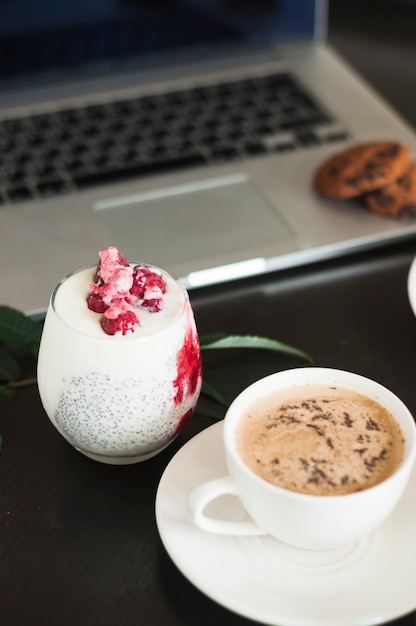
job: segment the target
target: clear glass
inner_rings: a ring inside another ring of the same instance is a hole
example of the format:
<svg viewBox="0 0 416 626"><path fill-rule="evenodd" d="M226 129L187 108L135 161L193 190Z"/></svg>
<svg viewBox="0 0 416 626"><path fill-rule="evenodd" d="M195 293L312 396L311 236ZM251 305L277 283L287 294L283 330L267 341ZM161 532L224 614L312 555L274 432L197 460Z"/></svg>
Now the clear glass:
<svg viewBox="0 0 416 626"><path fill-rule="evenodd" d="M52 295L43 330L38 361L38 384L41 401L51 422L69 443L86 456L101 462L113 464L128 464L143 461L159 453L172 442L194 411L199 397L202 382L200 349L193 312L185 288L163 271L176 295L175 304L168 318L161 318L149 331L110 336L94 324L94 329L84 324L84 319L91 315L85 302L86 292L79 295L78 309L63 308L60 299L67 281L80 280L80 272L89 272L92 280L95 267L70 274L59 284Z"/></svg>

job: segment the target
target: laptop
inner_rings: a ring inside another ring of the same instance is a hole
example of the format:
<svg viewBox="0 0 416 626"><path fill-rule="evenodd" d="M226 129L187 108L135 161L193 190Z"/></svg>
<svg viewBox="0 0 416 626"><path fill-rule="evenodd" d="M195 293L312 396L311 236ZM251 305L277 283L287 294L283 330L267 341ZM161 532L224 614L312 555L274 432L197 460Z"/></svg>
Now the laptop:
<svg viewBox="0 0 416 626"><path fill-rule="evenodd" d="M2 302L34 314L44 311L56 282L75 269L96 264L99 249L114 244L132 261L154 264L171 272L191 289L347 254L415 235L416 225L374 216L354 202L332 202L317 196L311 183L315 169L325 158L353 142L380 139L402 140L415 149L414 131L371 90L326 44L327 4L322 0L99 0L24 0L0 3L0 278Z"/></svg>

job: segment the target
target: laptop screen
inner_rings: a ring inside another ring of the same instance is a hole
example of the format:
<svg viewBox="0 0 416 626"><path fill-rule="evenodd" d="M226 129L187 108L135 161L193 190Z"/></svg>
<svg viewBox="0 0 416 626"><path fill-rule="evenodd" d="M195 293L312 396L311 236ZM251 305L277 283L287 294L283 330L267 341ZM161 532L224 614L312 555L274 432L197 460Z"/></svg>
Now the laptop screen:
<svg viewBox="0 0 416 626"><path fill-rule="evenodd" d="M139 68L180 58L195 58L196 54L204 55L214 48L217 54L234 48L284 43L313 37L315 21L315 0L58 0L0 0L0 80L2 84L39 78L61 78L69 74L97 73L109 70Z"/></svg>

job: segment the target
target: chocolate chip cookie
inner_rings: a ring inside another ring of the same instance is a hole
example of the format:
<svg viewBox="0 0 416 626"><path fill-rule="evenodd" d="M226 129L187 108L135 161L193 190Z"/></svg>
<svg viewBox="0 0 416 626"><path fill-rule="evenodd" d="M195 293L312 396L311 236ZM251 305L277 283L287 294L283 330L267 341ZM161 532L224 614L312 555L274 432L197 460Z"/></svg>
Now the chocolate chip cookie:
<svg viewBox="0 0 416 626"><path fill-rule="evenodd" d="M399 142L376 141L362 144L356 144L339 153L335 154L322 164L315 174L315 186L320 193L327 197L344 199L357 197L367 192L382 188L398 179L407 169L411 161L411 153L407 146Z"/></svg>
<svg viewBox="0 0 416 626"><path fill-rule="evenodd" d="M401 219L416 218L416 163L412 163L402 175L393 182L382 188L366 194L365 198L366 206L373 212L385 216L397 218Z"/></svg>

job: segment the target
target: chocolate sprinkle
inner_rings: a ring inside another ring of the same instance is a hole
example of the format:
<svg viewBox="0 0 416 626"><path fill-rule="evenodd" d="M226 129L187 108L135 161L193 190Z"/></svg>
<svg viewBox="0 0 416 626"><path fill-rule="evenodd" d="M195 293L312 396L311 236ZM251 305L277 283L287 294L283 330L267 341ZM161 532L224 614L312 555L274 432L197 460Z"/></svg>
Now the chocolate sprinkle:
<svg viewBox="0 0 416 626"><path fill-rule="evenodd" d="M353 426L353 422L354 423L349 414L345 412L344 415L344 425L350 428Z"/></svg>

